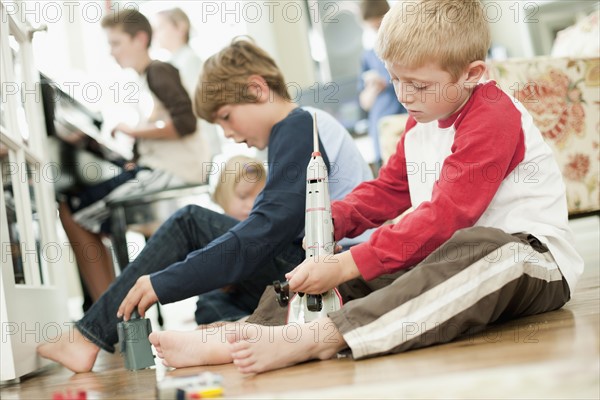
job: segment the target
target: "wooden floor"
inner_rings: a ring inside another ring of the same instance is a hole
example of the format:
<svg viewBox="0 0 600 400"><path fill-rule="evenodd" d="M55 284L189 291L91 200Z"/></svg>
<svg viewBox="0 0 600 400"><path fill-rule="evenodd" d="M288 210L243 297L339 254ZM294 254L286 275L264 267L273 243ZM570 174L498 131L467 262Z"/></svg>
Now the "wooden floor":
<svg viewBox="0 0 600 400"><path fill-rule="evenodd" d="M578 239L586 260L586 271L570 302L562 310L525 318L493 327L482 333L447 344L390 356L361 361L342 359L307 363L297 366L256 376L243 376L231 365L174 370L168 371L163 367L135 372L125 371L120 356L102 353L92 373L73 374L61 367L54 366L1 388L1 399L51 399L54 392L86 390L88 399L143 399L155 397L155 383L166 375L184 375L206 371L218 373L224 377L224 387L227 397L268 398L487 398L600 398L600 284L596 220L590 223L582 222L583 229L592 229L592 239L588 236Z"/></svg>

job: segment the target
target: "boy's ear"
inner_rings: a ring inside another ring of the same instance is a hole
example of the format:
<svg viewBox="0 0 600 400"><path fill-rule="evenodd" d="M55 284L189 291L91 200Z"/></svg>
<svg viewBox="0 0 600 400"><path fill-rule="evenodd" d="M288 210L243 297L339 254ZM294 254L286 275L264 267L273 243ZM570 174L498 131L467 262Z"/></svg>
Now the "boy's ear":
<svg viewBox="0 0 600 400"><path fill-rule="evenodd" d="M142 44L144 48L148 48L149 40L148 34L146 32L142 31L138 31L133 37L134 42L135 41L139 41Z"/></svg>
<svg viewBox="0 0 600 400"><path fill-rule="evenodd" d="M477 84L480 80L485 72L487 67L484 61L478 60L477 61L471 62L467 68L467 74L466 81L473 84Z"/></svg>
<svg viewBox="0 0 600 400"><path fill-rule="evenodd" d="M262 76L258 75L251 75L248 79L247 93L255 98L257 103L261 103L265 102L269 99L270 93L270 89L266 81Z"/></svg>

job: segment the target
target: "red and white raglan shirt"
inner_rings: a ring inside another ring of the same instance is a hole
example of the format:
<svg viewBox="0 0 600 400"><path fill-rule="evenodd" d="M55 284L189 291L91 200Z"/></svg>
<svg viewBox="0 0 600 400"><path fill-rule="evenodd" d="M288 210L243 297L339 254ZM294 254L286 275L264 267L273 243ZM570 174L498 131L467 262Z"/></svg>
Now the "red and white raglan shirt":
<svg viewBox="0 0 600 400"><path fill-rule="evenodd" d="M572 246L564 183L551 149L544 141L532 118L522 104L499 89L494 81L477 86L463 108L447 119L418 124L413 118L409 118L405 132L398 143L396 152L381 170L378 179L360 184L343 200L332 203L332 212L335 223L335 238L354 237L369 228L378 226L412 208L398 223L383 225L373 233L370 240L349 249L361 274L367 280L414 266L449 239L457 230L477 226L498 228L509 234L522 233L532 234L548 247L572 292L583 269L583 261Z"/></svg>

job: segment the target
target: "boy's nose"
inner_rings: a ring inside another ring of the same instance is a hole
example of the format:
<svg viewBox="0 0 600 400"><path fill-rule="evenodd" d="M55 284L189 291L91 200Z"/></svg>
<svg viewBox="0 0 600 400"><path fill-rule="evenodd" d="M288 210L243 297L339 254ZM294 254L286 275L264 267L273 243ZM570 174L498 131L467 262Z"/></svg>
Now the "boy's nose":
<svg viewBox="0 0 600 400"><path fill-rule="evenodd" d="M224 133L225 137L229 139L234 137L234 133L233 130L228 129L224 129Z"/></svg>

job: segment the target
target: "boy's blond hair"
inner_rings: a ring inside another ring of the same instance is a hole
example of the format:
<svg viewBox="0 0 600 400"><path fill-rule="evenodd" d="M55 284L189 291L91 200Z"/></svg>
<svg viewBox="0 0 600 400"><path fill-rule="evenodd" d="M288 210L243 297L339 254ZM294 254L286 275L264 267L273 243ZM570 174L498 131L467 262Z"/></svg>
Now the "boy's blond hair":
<svg viewBox="0 0 600 400"><path fill-rule="evenodd" d="M212 197L213 201L227 212L229 200L233 197L236 185L241 181L247 181L258 184L266 182L267 175L263 164L259 161L253 158L241 155L238 155L231 158L226 162L221 173Z"/></svg>
<svg viewBox="0 0 600 400"><path fill-rule="evenodd" d="M140 32L146 33L148 39L147 48L149 48L152 40L152 29L149 20L140 12L134 9L123 9L121 10L112 12L103 17L101 21L101 25L103 29L112 29L116 28L120 29L131 37L135 37Z"/></svg>
<svg viewBox="0 0 600 400"><path fill-rule="evenodd" d="M163 10L157 13L157 14L162 16L169 20L174 26L179 27L183 26L185 30L185 43L189 43L191 24L189 18L185 12L180 8L176 7L171 9Z"/></svg>
<svg viewBox="0 0 600 400"><path fill-rule="evenodd" d="M283 75L274 60L262 49L246 38L234 38L231 44L206 60L195 94L194 108L197 116L210 122L214 122L216 118L215 112L224 105L256 102L257 98L250 90L249 77L255 75L262 77L267 83L271 91L283 99L291 102L291 99Z"/></svg>
<svg viewBox="0 0 600 400"><path fill-rule="evenodd" d="M419 68L431 62L437 63L439 67L448 72L456 80L471 62L485 59L491 42L489 28L481 3L477 0L410 0L397 3L385 16L379 31L376 46L377 53L384 61L395 63L412 68Z"/></svg>

